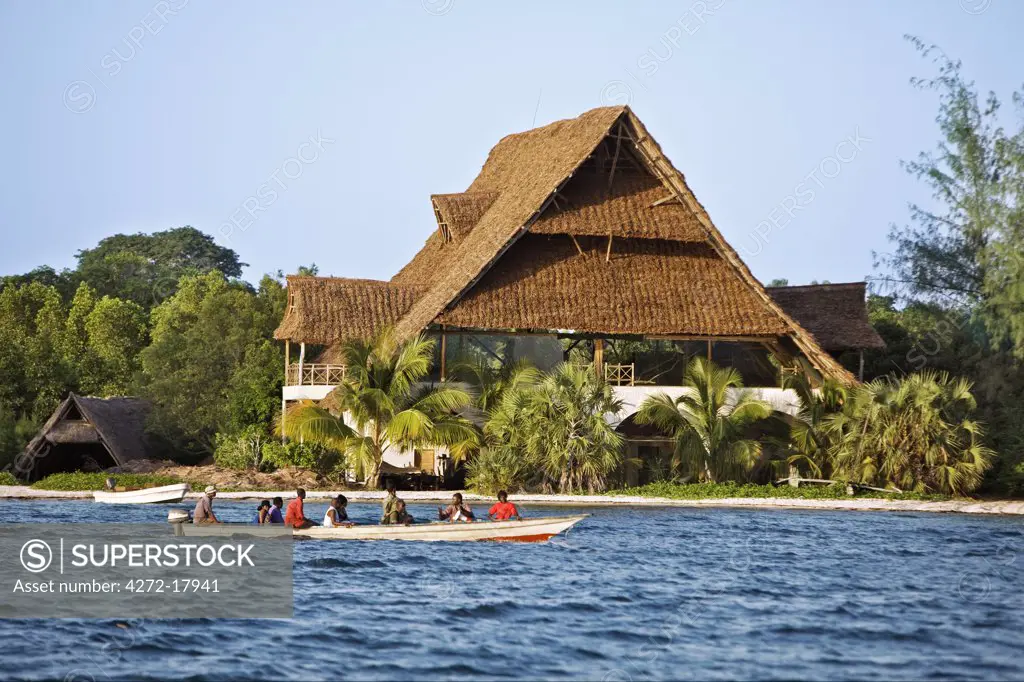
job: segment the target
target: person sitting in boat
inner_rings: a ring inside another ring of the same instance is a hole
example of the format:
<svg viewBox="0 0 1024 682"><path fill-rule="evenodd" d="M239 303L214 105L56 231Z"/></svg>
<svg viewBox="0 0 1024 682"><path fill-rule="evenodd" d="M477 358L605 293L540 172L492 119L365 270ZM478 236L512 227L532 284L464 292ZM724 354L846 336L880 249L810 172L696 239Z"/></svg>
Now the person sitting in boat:
<svg viewBox="0 0 1024 682"><path fill-rule="evenodd" d="M451 504L444 508L438 507L439 520L448 520L450 523L463 522L471 522L475 520L474 514L470 508L463 503L463 498L461 493L454 493Z"/></svg>
<svg viewBox="0 0 1024 682"><path fill-rule="evenodd" d="M397 515L398 513L397 523L401 525L410 525L414 523L414 518L408 512L406 508L406 504L404 500L398 499L397 504Z"/></svg>
<svg viewBox="0 0 1024 682"><path fill-rule="evenodd" d="M273 524L284 524L284 518L282 513L283 501L282 497L274 497L271 506L268 511L264 523Z"/></svg>
<svg viewBox="0 0 1024 682"><path fill-rule="evenodd" d="M332 499L324 517L323 523L323 527L351 527L353 524L349 522L346 509L347 505L347 498L343 495L339 494L336 498Z"/></svg>
<svg viewBox="0 0 1024 682"><path fill-rule="evenodd" d="M304 509L303 502L307 492L302 488L296 489L296 498L289 503L286 512L284 522L296 529L305 529L317 524L304 516Z"/></svg>
<svg viewBox="0 0 1024 682"><path fill-rule="evenodd" d="M197 501L193 514L193 524L214 523L221 523L212 510L212 502L217 493L217 489L214 485L210 485L205 488L204 492Z"/></svg>
<svg viewBox="0 0 1024 682"><path fill-rule="evenodd" d="M402 501L398 498L394 483L389 481L386 487L386 494L382 504L382 512L381 525L394 525L399 523L398 504Z"/></svg>
<svg viewBox="0 0 1024 682"><path fill-rule="evenodd" d="M516 505L508 502L508 495L506 491L502 490L498 492L498 502L489 509L488 516L491 520L498 521L505 521L513 518L516 520L522 520Z"/></svg>
<svg viewBox="0 0 1024 682"><path fill-rule="evenodd" d="M268 517L271 506L270 500L263 500L260 504L257 509L256 515L253 522L256 524L264 524L269 523Z"/></svg>

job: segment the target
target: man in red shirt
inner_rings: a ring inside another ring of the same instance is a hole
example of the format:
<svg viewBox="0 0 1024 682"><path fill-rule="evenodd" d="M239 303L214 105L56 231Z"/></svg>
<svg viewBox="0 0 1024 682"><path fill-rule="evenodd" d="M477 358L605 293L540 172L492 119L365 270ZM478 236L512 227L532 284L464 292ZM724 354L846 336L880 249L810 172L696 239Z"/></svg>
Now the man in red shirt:
<svg viewBox="0 0 1024 682"><path fill-rule="evenodd" d="M503 490L498 492L498 502L489 509L488 516L491 520L498 521L506 521L513 517L517 520L521 520L521 517L516 506L508 501L508 496L506 491Z"/></svg>
<svg viewBox="0 0 1024 682"><path fill-rule="evenodd" d="M304 517L304 512L303 501L306 495L306 491L302 488L298 488L296 492L296 498L289 503L286 510L285 519L285 524L290 525L297 529L307 528L316 524L312 521Z"/></svg>

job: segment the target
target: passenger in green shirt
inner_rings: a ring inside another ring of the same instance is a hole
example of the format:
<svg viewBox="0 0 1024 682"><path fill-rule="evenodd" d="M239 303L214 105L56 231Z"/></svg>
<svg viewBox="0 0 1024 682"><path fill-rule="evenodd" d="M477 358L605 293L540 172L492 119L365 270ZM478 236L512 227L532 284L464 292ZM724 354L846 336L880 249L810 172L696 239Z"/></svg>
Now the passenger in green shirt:
<svg viewBox="0 0 1024 682"><path fill-rule="evenodd" d="M393 483L388 483L386 489L387 493L383 501L383 513L381 521L381 525L394 525L400 523L399 499L397 496L395 487Z"/></svg>

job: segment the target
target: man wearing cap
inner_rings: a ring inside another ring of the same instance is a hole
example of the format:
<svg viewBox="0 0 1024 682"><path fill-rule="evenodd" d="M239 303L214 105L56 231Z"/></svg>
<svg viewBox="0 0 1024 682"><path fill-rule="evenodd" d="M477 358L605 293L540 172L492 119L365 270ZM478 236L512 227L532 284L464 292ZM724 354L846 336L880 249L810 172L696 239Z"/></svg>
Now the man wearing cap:
<svg viewBox="0 0 1024 682"><path fill-rule="evenodd" d="M212 511L212 501L218 492L214 484L206 487L203 494L198 500L193 513L193 524L208 523L221 523Z"/></svg>

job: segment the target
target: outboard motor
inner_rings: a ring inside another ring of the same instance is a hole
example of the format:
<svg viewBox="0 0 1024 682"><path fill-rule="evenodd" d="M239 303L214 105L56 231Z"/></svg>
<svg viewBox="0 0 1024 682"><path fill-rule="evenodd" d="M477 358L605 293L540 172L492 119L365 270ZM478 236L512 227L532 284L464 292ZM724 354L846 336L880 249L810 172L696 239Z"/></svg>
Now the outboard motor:
<svg viewBox="0 0 1024 682"><path fill-rule="evenodd" d="M190 512L186 510L177 509L173 509L168 512L167 521L170 524L174 527L174 533L176 536L180 536L184 535L184 531L181 525L192 522L192 516Z"/></svg>

